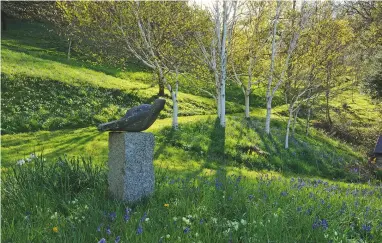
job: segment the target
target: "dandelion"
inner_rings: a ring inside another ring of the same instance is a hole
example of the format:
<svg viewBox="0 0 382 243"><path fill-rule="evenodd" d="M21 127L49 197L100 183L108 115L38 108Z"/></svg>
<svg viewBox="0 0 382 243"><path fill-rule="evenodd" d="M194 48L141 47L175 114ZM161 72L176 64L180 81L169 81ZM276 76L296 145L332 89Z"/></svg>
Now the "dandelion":
<svg viewBox="0 0 382 243"><path fill-rule="evenodd" d="M103 238L97 243L106 243L106 242L105 238Z"/></svg>
<svg viewBox="0 0 382 243"><path fill-rule="evenodd" d="M52 228L52 231L55 233L59 232L58 231L58 227L56 226Z"/></svg>
<svg viewBox="0 0 382 243"><path fill-rule="evenodd" d="M164 204L164 207L169 207L169 204L165 203L167 204Z"/></svg>

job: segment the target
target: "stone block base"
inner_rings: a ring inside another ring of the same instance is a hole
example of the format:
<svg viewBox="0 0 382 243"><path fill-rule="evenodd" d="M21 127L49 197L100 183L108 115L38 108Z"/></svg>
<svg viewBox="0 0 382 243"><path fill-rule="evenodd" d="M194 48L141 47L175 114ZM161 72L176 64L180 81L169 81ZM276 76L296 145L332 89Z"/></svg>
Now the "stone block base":
<svg viewBox="0 0 382 243"><path fill-rule="evenodd" d="M129 202L135 202L154 193L155 180L154 176L153 155L155 142L154 139L154 135L150 133L132 132L109 132L109 158L108 165L109 169L108 176L109 190L113 197L117 199Z"/></svg>

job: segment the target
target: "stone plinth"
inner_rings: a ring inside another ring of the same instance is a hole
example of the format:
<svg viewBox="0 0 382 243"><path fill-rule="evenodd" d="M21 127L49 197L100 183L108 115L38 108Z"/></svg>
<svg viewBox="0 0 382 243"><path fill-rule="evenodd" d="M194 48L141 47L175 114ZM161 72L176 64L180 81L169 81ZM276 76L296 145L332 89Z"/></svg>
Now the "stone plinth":
<svg viewBox="0 0 382 243"><path fill-rule="evenodd" d="M154 149L154 135L150 133L132 132L109 132L109 160L108 162L109 170L108 174L109 190L113 197L117 199L130 202L134 202L138 201L144 197L151 195L154 191L155 178L154 177L153 155Z"/></svg>

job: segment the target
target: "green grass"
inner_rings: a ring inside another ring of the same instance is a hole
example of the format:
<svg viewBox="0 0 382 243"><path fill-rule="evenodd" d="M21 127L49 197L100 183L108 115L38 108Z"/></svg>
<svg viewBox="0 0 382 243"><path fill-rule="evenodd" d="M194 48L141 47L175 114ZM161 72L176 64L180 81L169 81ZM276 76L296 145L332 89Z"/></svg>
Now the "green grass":
<svg viewBox="0 0 382 243"><path fill-rule="evenodd" d="M313 130L311 136L306 137L297 125L296 136L291 139L289 151L284 148L286 118L274 116L272 123L272 136L267 136L264 132L263 110L259 110L252 113L252 117L250 121L243 119L238 116L228 116L226 129L220 128L218 123L213 116L201 116L181 117L178 131L171 130L170 119L159 120L148 130L156 134L156 142L155 163L159 164L165 160L165 164L181 165L189 163L200 168L215 168L219 165L245 167L251 170L266 170L279 171L285 174L289 173L359 181L361 174L351 172L355 168L363 168L366 162L364 158L342 143L327 137L323 133ZM99 133L94 127L75 130L71 129L50 132L44 131L32 133L2 135L2 160L3 166L9 166L32 153L42 154L48 159L53 159L63 154L74 156L84 155L91 156L96 164L104 166L107 160L107 133ZM263 155L250 151L250 147L255 145L270 155Z"/></svg>
<svg viewBox="0 0 382 243"><path fill-rule="evenodd" d="M327 242L331 239L335 242L380 242L382 238L381 190L378 186L366 185L352 185L316 179L282 177L276 174L255 173L242 169L224 167L214 170L177 170L170 165L156 167L155 195L137 204L129 204L112 200L107 193L106 171L92 165L91 161L85 160L81 161L64 159L45 161L40 157L25 165L16 167L2 176L2 242L97 242L103 238L112 243L119 235L122 242L256 242Z"/></svg>
<svg viewBox="0 0 382 243"><path fill-rule="evenodd" d="M152 75L145 69L133 63L129 64L125 70L99 65L75 55L68 61L65 55L66 42L32 22L25 25L16 22L2 37L2 111L1 162L2 238L3 242L97 242L103 238L112 243L119 235L122 242L326 242L382 242L381 188L372 167L367 164L365 154L330 136L339 136L311 128L310 136L305 136L303 120L299 120L288 150L284 149L286 119L281 95L275 98L270 137L264 133L264 87L257 88L251 98L251 119L243 119L243 95L238 87L231 84L227 86L227 127L222 129L216 119L214 101L187 84L181 86L179 97L179 130L171 129L171 100L167 97L167 105L160 117L148 131L155 134L154 162L156 177L155 194L135 205L114 201L107 192L108 134L98 132L95 126L99 123L120 118L128 108L138 104L152 102L157 92ZM346 90L332 102L333 116L336 126L348 124L343 130L361 141L369 141L381 123L379 105L374 105L364 96L355 93L355 102L350 102L351 96ZM20 166L15 163L23 159L32 161ZM265 153L251 151L254 145ZM125 221L127 207L132 210ZM140 225L143 230L143 234L136 234ZM30 158L32 153L38 154L39 158ZM141 220L145 212L148 220ZM347 109L343 108L343 102L347 102ZM354 134L366 134L360 138ZM324 120L319 115L314 118Z"/></svg>

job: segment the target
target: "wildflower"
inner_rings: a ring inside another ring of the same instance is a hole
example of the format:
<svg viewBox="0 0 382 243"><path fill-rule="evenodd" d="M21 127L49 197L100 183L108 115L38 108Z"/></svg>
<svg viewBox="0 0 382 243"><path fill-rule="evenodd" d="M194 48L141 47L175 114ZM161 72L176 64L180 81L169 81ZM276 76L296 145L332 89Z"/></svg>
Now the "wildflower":
<svg viewBox="0 0 382 243"><path fill-rule="evenodd" d="M151 219L147 218L146 217L145 222L147 222Z"/></svg>
<svg viewBox="0 0 382 243"><path fill-rule="evenodd" d="M170 238L170 234L167 234L166 237L168 240Z"/></svg>
<svg viewBox="0 0 382 243"><path fill-rule="evenodd" d="M184 217L182 219L184 223L187 223L185 224L189 225L191 224L190 220Z"/></svg>
<svg viewBox="0 0 382 243"><path fill-rule="evenodd" d="M173 217L173 221L176 222L177 221L177 217Z"/></svg>
<svg viewBox="0 0 382 243"><path fill-rule="evenodd" d="M199 235L197 231L195 234L195 237L198 237Z"/></svg>
<svg viewBox="0 0 382 243"><path fill-rule="evenodd" d="M362 225L362 229L367 232L370 232L372 227L371 225Z"/></svg>
<svg viewBox="0 0 382 243"><path fill-rule="evenodd" d="M103 224L99 225L97 228L97 232L100 232L101 231L101 227Z"/></svg>
<svg viewBox="0 0 382 243"><path fill-rule="evenodd" d="M145 212L140 221L141 222L145 221L146 217L147 217L147 213Z"/></svg>
<svg viewBox="0 0 382 243"><path fill-rule="evenodd" d="M106 232L109 236L111 233L111 231L109 225L106 230Z"/></svg>
<svg viewBox="0 0 382 243"><path fill-rule="evenodd" d="M136 234L139 235L143 233L143 229L141 225L139 225L137 229Z"/></svg>
<svg viewBox="0 0 382 243"><path fill-rule="evenodd" d="M25 164L25 160L23 159L19 160L15 163L20 166L24 164Z"/></svg>
<svg viewBox="0 0 382 243"><path fill-rule="evenodd" d="M26 162L31 162L33 160L30 158L26 158Z"/></svg>
<svg viewBox="0 0 382 243"><path fill-rule="evenodd" d="M191 228L187 227L182 231L186 234L191 230L189 229Z"/></svg>
<svg viewBox="0 0 382 243"><path fill-rule="evenodd" d="M202 224L204 223L204 219L200 219L199 223Z"/></svg>
<svg viewBox="0 0 382 243"><path fill-rule="evenodd" d="M109 215L110 220L113 221L116 219L116 212L111 212Z"/></svg>
<svg viewBox="0 0 382 243"><path fill-rule="evenodd" d="M124 218L125 222L129 221L130 217L130 215L131 209L127 208L126 207Z"/></svg>
<svg viewBox="0 0 382 243"><path fill-rule="evenodd" d="M117 236L115 240L115 243L118 243L120 241L121 237L119 236Z"/></svg>
<svg viewBox="0 0 382 243"><path fill-rule="evenodd" d="M52 219L56 219L58 217L58 213L56 212L49 218Z"/></svg>
<svg viewBox="0 0 382 243"><path fill-rule="evenodd" d="M284 191L279 194L282 196L287 196L289 194L285 191Z"/></svg>
<svg viewBox="0 0 382 243"><path fill-rule="evenodd" d="M169 204L165 203L167 204L164 204L164 207L169 207Z"/></svg>
<svg viewBox="0 0 382 243"><path fill-rule="evenodd" d="M247 221L243 219L241 219L241 224L246 225L247 223Z"/></svg>
<svg viewBox="0 0 382 243"><path fill-rule="evenodd" d="M106 243L106 242L105 238L103 238L97 243Z"/></svg>
<svg viewBox="0 0 382 243"><path fill-rule="evenodd" d="M35 159L33 158L37 158L37 156L33 153L31 153L30 156L30 158Z"/></svg>
<svg viewBox="0 0 382 243"><path fill-rule="evenodd" d="M249 200L252 200L254 197L251 193L248 197Z"/></svg>
<svg viewBox="0 0 382 243"><path fill-rule="evenodd" d="M213 218L212 216L211 220L216 224L217 222L217 218Z"/></svg>
<svg viewBox="0 0 382 243"><path fill-rule="evenodd" d="M56 226L52 228L53 232L57 233L58 231L58 227Z"/></svg>

